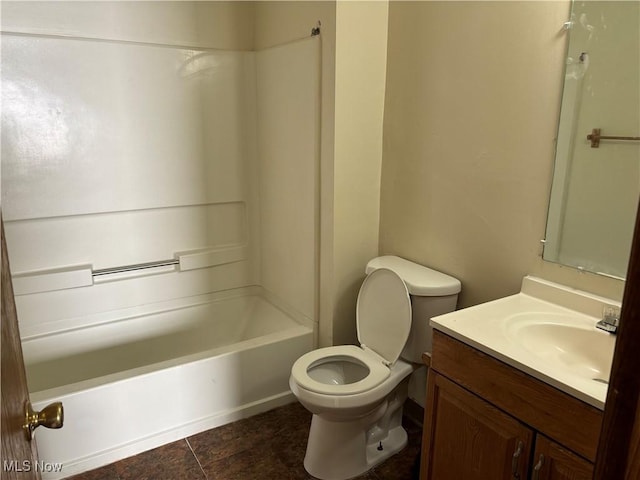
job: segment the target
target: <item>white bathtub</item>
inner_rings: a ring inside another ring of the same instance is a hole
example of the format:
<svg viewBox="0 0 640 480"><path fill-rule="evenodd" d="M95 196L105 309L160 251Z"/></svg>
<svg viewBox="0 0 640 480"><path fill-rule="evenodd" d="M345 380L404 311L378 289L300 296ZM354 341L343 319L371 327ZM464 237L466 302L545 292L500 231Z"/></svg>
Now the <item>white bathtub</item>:
<svg viewBox="0 0 640 480"><path fill-rule="evenodd" d="M204 430L246 417L294 401L287 384L291 366L299 356L313 348L313 329L298 322L259 295L228 294L191 299L185 303L142 314L138 311L90 326L24 339L23 346L32 402L37 410L54 401L63 401L65 413L64 427L59 430L37 429L36 436L41 461L64 464L61 473L44 474L44 478L61 478L98 467Z"/></svg>

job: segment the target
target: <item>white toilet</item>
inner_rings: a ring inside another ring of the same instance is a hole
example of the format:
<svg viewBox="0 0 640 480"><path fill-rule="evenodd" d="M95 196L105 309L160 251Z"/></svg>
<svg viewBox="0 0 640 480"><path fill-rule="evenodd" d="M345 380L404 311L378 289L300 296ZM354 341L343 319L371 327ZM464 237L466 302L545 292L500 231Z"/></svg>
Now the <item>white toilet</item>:
<svg viewBox="0 0 640 480"><path fill-rule="evenodd" d="M407 435L401 424L403 403L406 399L409 375L422 364L422 353L431 351L432 340L429 318L455 310L461 286L457 279L395 256L383 256L371 260L366 267L367 275L359 292L356 310L357 335L361 346L347 345L317 349L302 356L293 365L289 383L292 391L298 399L313 415L304 463L306 471L320 480L343 480L360 475L404 448L407 442Z"/></svg>

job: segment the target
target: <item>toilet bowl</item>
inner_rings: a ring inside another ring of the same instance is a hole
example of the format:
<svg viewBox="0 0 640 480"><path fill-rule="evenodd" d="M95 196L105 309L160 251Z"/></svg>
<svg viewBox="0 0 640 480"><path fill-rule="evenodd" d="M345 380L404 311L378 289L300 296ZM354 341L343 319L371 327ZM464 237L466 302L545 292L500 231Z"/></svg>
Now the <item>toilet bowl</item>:
<svg viewBox="0 0 640 480"><path fill-rule="evenodd" d="M290 380L290 388L299 401L313 414L323 414L329 418L336 420L362 416L374 410L385 396L392 392L415 368L412 364L399 360L391 367L385 365L367 353L364 349L350 345L346 345L319 349L305 354L294 363Z"/></svg>
<svg viewBox="0 0 640 480"><path fill-rule="evenodd" d="M407 397L407 388L410 374L419 366L416 362L430 346L429 318L455 309L460 282L454 278L394 256L374 258L367 266L367 275L360 289L356 306L356 321L359 346L345 345L321 348L301 356L293 365L289 382L291 390L297 398L313 415L304 463L306 471L320 480L344 480L360 475L402 449L407 444L407 435L401 424L403 405ZM418 298L430 298L426 306Z"/></svg>

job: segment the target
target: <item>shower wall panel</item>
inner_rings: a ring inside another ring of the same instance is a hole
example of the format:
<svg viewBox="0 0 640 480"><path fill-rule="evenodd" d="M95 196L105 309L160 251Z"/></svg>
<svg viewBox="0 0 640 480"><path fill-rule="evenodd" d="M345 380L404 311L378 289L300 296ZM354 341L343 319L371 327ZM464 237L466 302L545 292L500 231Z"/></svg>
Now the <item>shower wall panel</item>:
<svg viewBox="0 0 640 480"><path fill-rule="evenodd" d="M78 37L108 39L183 46L205 47L229 50L252 50L254 41L254 2L185 0L173 1L123 1L119 0L105 1L49 1L21 1L4 0L0 3L2 31L36 34L71 35Z"/></svg>
<svg viewBox="0 0 640 480"><path fill-rule="evenodd" d="M262 286L286 301L308 319L317 320L317 283L319 240L319 169L320 83L320 37L313 37L280 46L258 51L256 55L257 84L258 144L260 172L261 264Z"/></svg>
<svg viewBox="0 0 640 480"><path fill-rule="evenodd" d="M68 39L5 35L2 40L3 86L3 131L2 156L7 220L49 217L238 201L245 198L245 148L247 124L246 81L252 74L252 53L201 51L157 46Z"/></svg>
<svg viewBox="0 0 640 480"><path fill-rule="evenodd" d="M255 149L255 53L239 52L94 39L33 35L2 34L2 205L13 271L19 286L37 278L38 293L27 287L17 299L23 330L43 335L65 318L250 285L259 283L257 188ZM93 285L69 289L67 284L56 285L55 272L78 268L98 269L174 258L180 252L214 251L216 267L203 263L202 270L178 272L172 267L94 278Z"/></svg>

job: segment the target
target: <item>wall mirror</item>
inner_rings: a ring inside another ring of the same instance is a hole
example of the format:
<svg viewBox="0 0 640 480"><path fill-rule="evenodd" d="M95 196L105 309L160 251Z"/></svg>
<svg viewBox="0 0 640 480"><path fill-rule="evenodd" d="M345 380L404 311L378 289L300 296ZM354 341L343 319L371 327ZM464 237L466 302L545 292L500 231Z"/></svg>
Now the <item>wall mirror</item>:
<svg viewBox="0 0 640 480"><path fill-rule="evenodd" d="M617 278L625 278L640 190L640 52L640 1L591 1L573 2L570 21L565 24L569 37L553 179L550 200L543 259Z"/></svg>

